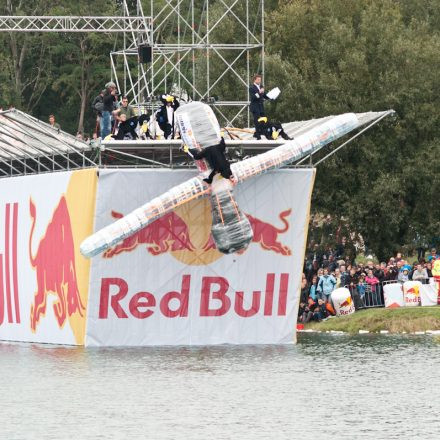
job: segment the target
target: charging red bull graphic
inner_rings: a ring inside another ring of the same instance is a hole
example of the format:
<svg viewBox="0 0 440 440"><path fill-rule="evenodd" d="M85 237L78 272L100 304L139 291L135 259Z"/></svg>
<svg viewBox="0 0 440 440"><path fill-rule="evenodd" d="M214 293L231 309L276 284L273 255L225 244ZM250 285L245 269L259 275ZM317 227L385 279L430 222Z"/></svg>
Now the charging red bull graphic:
<svg viewBox="0 0 440 440"><path fill-rule="evenodd" d="M124 240L118 245L113 248L108 249L104 254L104 258L110 258L122 252L128 252L133 250L138 246L145 245L150 254L155 256L169 251L186 250L193 251L194 248L189 237L189 230L187 225L178 214L172 211ZM112 211L112 217L116 219L122 218L124 214Z"/></svg>
<svg viewBox="0 0 440 440"><path fill-rule="evenodd" d="M352 304L352 300L351 296L349 297L344 301L340 304L341 309L343 307L348 307Z"/></svg>
<svg viewBox="0 0 440 440"><path fill-rule="evenodd" d="M334 307L334 309L337 315L348 315L354 313L355 310L354 303L349 290L346 288L337 288L332 292L331 297Z"/></svg>
<svg viewBox="0 0 440 440"><path fill-rule="evenodd" d="M416 305L416 306L420 304L420 290L418 285L414 285L410 287L408 287L404 284L403 288L404 290L404 299L405 305Z"/></svg>
<svg viewBox="0 0 440 440"><path fill-rule="evenodd" d="M191 221L185 221L185 216L173 211L145 227L116 246L107 250L103 255L104 258L111 258L123 252L131 252L139 246L144 245L149 253L154 256L169 252L176 257L178 251L198 252L203 253L217 250L212 236L209 231L207 240L200 246L196 246L191 239L195 229ZM259 244L263 250L270 251L280 255L291 256L291 249L279 240L279 235L288 231L289 223L287 219L291 213L291 208L278 214L283 226L279 228L250 214L246 214L250 222L253 232L252 243ZM201 225L200 229L211 230L210 210L206 216L209 220L205 225ZM122 213L111 211L112 217L118 219L123 217ZM206 209L210 209L208 204ZM194 260L196 265L198 260Z"/></svg>
<svg viewBox="0 0 440 440"><path fill-rule="evenodd" d="M18 220L18 203L7 203L5 206L5 213L4 217L5 221L4 236L4 253L0 253L0 326L4 323L14 324L19 324L21 320L20 316L19 289L18 279L17 256L17 242Z"/></svg>
<svg viewBox="0 0 440 440"><path fill-rule="evenodd" d="M34 203L30 200L30 213L32 224L29 239L29 256L31 264L36 272L37 287L30 312L30 322L31 330L35 332L41 319L46 313L48 295L55 295L57 299L53 306L54 313L59 327L63 328L67 318L78 313L81 317L85 317L85 306L82 302L78 287L75 263L75 248L70 216L65 196L62 196L47 227L44 235L39 244L37 252L33 254L32 247L33 235L37 218L37 212Z"/></svg>

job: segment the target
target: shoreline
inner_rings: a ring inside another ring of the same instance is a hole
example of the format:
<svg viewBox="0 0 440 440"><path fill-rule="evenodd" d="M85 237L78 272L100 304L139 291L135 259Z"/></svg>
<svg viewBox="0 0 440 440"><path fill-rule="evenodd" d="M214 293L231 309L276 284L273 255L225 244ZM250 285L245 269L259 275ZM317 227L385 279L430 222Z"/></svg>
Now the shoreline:
<svg viewBox="0 0 440 440"><path fill-rule="evenodd" d="M319 322L313 322L305 324L303 330L298 330L298 333L306 332L311 332L360 334L364 333L389 334L440 334L440 306L434 306L430 307L412 307L391 309L379 308L362 310L347 316L338 316Z"/></svg>

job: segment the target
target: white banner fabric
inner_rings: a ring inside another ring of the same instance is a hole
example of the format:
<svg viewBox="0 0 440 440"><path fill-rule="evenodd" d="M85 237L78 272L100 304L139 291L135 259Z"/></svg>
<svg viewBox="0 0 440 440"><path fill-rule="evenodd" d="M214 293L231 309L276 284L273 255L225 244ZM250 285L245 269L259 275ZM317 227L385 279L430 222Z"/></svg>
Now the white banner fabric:
<svg viewBox="0 0 440 440"><path fill-rule="evenodd" d="M91 233L93 223L96 181L96 169L0 179L0 339L5 340L84 345L90 262L80 255L79 248L80 242Z"/></svg>
<svg viewBox="0 0 440 440"><path fill-rule="evenodd" d="M296 340L296 322L301 278L308 225L310 202L315 173L314 169L297 169L271 172L237 186L233 192L239 206L249 219L254 233L254 240L243 254L224 255L217 250L211 236L211 210L209 198L198 199L183 205L92 260L86 339L86 345L93 346L185 345L290 343ZM96 210L95 231L103 227L174 186L196 175L194 170L106 170L100 172Z"/></svg>
<svg viewBox="0 0 440 440"><path fill-rule="evenodd" d="M386 308L391 308L402 307L405 305L403 295L402 283L390 283L384 285L384 299Z"/></svg>
<svg viewBox="0 0 440 440"><path fill-rule="evenodd" d="M422 284L420 291L420 295L421 303L422 306L434 306L438 305L438 292L434 277L429 279L429 284Z"/></svg>

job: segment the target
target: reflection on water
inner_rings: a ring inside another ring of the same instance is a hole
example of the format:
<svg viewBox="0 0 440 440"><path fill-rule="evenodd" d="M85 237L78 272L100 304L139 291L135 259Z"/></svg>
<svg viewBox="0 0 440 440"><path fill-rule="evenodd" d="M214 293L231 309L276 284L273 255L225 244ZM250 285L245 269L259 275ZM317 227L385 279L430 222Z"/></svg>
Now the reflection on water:
<svg viewBox="0 0 440 440"><path fill-rule="evenodd" d="M440 400L439 391L440 341L428 336L361 335L356 337L344 335L300 334L297 346L202 347L106 349L89 349L27 344L0 344L0 439L126 439L137 438L160 439L370 439L438 439L440 431Z"/></svg>

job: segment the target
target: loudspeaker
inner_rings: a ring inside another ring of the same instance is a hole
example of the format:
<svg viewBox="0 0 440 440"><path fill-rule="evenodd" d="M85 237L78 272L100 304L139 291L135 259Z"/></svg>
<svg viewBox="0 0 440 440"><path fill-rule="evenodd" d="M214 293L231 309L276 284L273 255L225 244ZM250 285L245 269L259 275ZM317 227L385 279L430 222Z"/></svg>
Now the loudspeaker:
<svg viewBox="0 0 440 440"><path fill-rule="evenodd" d="M152 61L152 47L148 45L139 45L138 48L139 62L142 63L148 63Z"/></svg>

